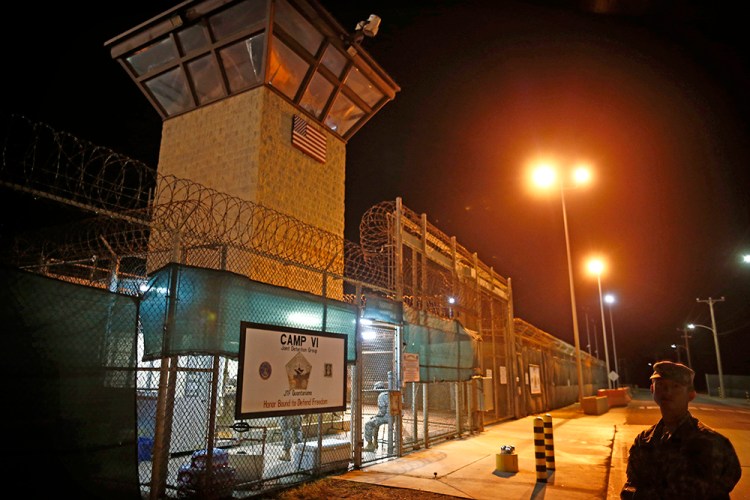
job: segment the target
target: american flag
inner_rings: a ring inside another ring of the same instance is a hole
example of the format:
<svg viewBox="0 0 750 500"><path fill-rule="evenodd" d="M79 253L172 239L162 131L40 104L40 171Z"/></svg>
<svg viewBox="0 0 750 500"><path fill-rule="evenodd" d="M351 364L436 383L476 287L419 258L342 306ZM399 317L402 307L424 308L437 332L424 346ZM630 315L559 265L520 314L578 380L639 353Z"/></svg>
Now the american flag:
<svg viewBox="0 0 750 500"><path fill-rule="evenodd" d="M307 121L297 115L293 115L292 140L292 144L296 147L321 163L325 163L326 159L326 139L325 135L309 125Z"/></svg>

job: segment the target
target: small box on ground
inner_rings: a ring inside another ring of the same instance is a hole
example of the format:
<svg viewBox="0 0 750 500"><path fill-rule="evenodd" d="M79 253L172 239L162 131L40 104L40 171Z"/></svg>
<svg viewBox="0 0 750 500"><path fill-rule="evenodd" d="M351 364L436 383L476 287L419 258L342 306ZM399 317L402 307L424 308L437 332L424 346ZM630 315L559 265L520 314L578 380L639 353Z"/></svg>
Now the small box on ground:
<svg viewBox="0 0 750 500"><path fill-rule="evenodd" d="M505 453L496 454L496 470L503 472L519 472L518 461L518 457L516 453L509 454Z"/></svg>
<svg viewBox="0 0 750 500"><path fill-rule="evenodd" d="M347 440L327 438L322 440L320 458L320 462L318 463L318 441L309 441L295 444L293 450L292 463L300 469L310 469L319 468L322 470L329 470L341 468L347 468L351 457L351 443Z"/></svg>
<svg viewBox="0 0 750 500"><path fill-rule="evenodd" d="M229 460L228 465L236 470L236 484L240 486L255 482L259 480L263 477L264 465L264 455L260 454L253 454L242 452L230 453L228 457Z"/></svg>

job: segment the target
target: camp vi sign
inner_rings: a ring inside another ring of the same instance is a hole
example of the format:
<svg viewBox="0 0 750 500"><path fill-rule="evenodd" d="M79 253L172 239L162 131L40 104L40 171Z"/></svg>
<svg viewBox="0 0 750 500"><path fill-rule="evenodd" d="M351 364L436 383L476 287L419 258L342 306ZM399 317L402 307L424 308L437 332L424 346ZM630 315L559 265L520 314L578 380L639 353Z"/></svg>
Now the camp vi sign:
<svg viewBox="0 0 750 500"><path fill-rule="evenodd" d="M296 414L319 413L346 410L346 335L324 333L316 331L242 322L240 336L240 353L235 417L239 419Z"/></svg>

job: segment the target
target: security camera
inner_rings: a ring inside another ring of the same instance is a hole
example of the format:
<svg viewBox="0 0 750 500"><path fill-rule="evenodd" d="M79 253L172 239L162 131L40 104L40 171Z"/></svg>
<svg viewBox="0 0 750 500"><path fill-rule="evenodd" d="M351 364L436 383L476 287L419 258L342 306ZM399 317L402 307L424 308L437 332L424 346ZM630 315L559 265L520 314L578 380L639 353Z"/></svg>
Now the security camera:
<svg viewBox="0 0 750 500"><path fill-rule="evenodd" d="M366 21L360 21L356 26L355 31L361 31L365 35L369 37L373 37L377 34L381 20L381 18L372 13Z"/></svg>
<svg viewBox="0 0 750 500"><path fill-rule="evenodd" d="M367 20L361 21L357 24L353 33L348 35L342 35L342 38L347 46L347 52L353 55L356 54L356 50L352 45L361 43L365 36L373 37L377 34L381 20L377 15L371 14Z"/></svg>

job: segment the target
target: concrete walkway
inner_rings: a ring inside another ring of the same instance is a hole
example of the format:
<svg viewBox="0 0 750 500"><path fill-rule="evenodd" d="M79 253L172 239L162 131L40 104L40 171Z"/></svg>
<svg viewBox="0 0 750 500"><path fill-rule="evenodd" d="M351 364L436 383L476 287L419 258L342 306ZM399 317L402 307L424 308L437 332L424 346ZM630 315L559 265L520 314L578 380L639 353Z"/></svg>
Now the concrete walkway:
<svg viewBox="0 0 750 500"><path fill-rule="evenodd" d="M510 499L619 499L619 493L625 478L628 450L636 435L650 425L631 425L627 424L629 408L653 403L647 391L638 402L638 394L627 407L613 407L601 415L586 415L581 411L578 403L562 409L551 411L553 430L555 470L547 472L547 483L537 480L534 440L534 420L539 414L486 427L484 432L459 439L450 440L391 461L371 465L335 477L342 480L359 481L387 486L420 490L473 499L494 499L500 497ZM515 473L496 471L496 457L502 445L513 445L518 458L519 471ZM750 479L744 475L732 494L732 499L750 499ZM748 463L738 447L738 452L744 470ZM749 409L750 405L742 399L736 403Z"/></svg>

